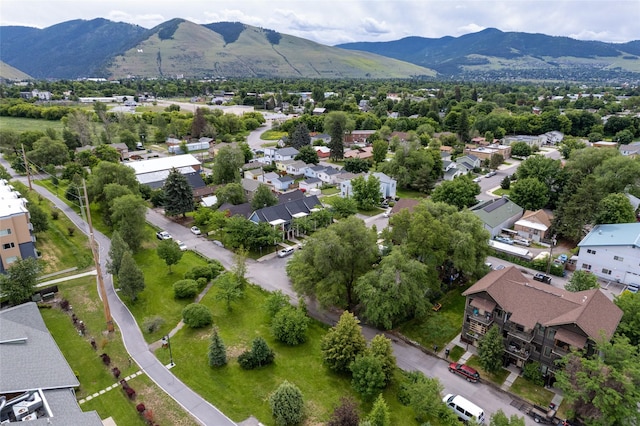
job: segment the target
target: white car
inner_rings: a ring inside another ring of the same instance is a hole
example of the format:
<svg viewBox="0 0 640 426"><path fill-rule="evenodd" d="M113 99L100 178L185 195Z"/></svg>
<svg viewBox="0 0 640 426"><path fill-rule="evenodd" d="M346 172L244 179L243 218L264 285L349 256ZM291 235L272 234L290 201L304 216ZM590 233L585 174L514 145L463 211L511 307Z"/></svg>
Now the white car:
<svg viewBox="0 0 640 426"><path fill-rule="evenodd" d="M385 211L383 215L385 218L389 218L391 215L391 209L389 209Z"/></svg>
<svg viewBox="0 0 640 426"><path fill-rule="evenodd" d="M473 179L474 184L475 183L479 183L481 181L481 177L477 177Z"/></svg>
<svg viewBox="0 0 640 426"><path fill-rule="evenodd" d="M157 238L160 240L167 240L172 239L172 236L166 231L160 231L156 233Z"/></svg>
<svg viewBox="0 0 640 426"><path fill-rule="evenodd" d="M190 229L193 234L196 235L201 235L201 230L196 226L192 226Z"/></svg>
<svg viewBox="0 0 640 426"><path fill-rule="evenodd" d="M288 247L278 251L277 256L282 258L287 256L291 254L295 251L294 247Z"/></svg>
<svg viewBox="0 0 640 426"><path fill-rule="evenodd" d="M187 249L187 247L185 243L179 240L174 241L177 243L181 251L186 251Z"/></svg>

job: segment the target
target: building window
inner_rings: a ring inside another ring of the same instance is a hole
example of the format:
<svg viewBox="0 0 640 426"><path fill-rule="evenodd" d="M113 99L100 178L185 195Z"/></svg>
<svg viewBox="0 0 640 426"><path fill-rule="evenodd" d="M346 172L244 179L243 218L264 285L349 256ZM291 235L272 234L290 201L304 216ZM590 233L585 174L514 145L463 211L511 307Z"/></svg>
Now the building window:
<svg viewBox="0 0 640 426"><path fill-rule="evenodd" d="M596 250L588 249L587 248L587 253L590 254L594 254L594 255L596 254Z"/></svg>
<svg viewBox="0 0 640 426"><path fill-rule="evenodd" d="M591 265L587 264L582 264L581 269L590 271L591 269Z"/></svg>
<svg viewBox="0 0 640 426"><path fill-rule="evenodd" d="M623 257L615 256L614 255L614 260L619 261L624 261L624 258Z"/></svg>
<svg viewBox="0 0 640 426"><path fill-rule="evenodd" d="M549 339L553 339L555 335L556 330L554 329L549 329L547 332L547 338Z"/></svg>
<svg viewBox="0 0 640 426"><path fill-rule="evenodd" d="M544 356L546 357L550 357L551 353L551 348L547 346L547 347L544 348Z"/></svg>
<svg viewBox="0 0 640 426"><path fill-rule="evenodd" d="M611 275L611 270L604 268L602 269L602 273L607 275Z"/></svg>
<svg viewBox="0 0 640 426"><path fill-rule="evenodd" d="M0 230L0 236L12 235L10 234L12 233L10 228L6 229Z"/></svg>
<svg viewBox="0 0 640 426"><path fill-rule="evenodd" d="M541 336L544 336L545 331L545 327L543 326L539 326L538 330L538 334Z"/></svg>
<svg viewBox="0 0 640 426"><path fill-rule="evenodd" d="M13 257L8 257L6 258L6 262L7 264L11 264L19 260L18 256L11 256Z"/></svg>
<svg viewBox="0 0 640 426"><path fill-rule="evenodd" d="M11 243L7 243L3 244L3 249L10 249L15 247L15 246L14 242L9 242Z"/></svg>

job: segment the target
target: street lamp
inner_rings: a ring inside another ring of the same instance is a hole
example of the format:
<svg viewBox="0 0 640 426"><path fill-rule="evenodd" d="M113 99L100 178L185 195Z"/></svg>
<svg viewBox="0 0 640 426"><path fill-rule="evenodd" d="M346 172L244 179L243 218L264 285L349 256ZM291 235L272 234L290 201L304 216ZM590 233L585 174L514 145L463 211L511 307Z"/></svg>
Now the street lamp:
<svg viewBox="0 0 640 426"><path fill-rule="evenodd" d="M163 348L164 347L168 347L169 351L170 358L170 362L167 368L171 368L176 365L173 363L172 353L169 335L165 335L161 340Z"/></svg>

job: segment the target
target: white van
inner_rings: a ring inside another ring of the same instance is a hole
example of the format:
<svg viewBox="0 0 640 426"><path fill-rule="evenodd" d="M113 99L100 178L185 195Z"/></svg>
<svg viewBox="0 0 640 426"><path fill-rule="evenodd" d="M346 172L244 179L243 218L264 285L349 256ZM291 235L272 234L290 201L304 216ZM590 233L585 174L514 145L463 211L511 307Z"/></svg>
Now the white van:
<svg viewBox="0 0 640 426"><path fill-rule="evenodd" d="M468 421L473 418L477 422L483 425L485 421L484 412L481 408L460 395L448 394L443 399L443 401L461 420Z"/></svg>

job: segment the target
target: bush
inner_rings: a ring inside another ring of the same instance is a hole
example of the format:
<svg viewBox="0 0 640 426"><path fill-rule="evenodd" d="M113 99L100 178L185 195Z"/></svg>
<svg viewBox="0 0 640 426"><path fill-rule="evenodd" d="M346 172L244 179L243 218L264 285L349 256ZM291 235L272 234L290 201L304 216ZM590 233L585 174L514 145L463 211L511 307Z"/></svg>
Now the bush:
<svg viewBox="0 0 640 426"><path fill-rule="evenodd" d="M262 337L258 337L253 340L251 350L244 351L238 358L238 362L242 368L248 370L267 365L273 363L275 356L274 351L270 348Z"/></svg>
<svg viewBox="0 0 640 426"><path fill-rule="evenodd" d="M105 353L104 353L100 355L100 356L103 362L106 366L109 366L111 361L109 355Z"/></svg>
<svg viewBox="0 0 640 426"><path fill-rule="evenodd" d="M194 298L198 292L198 282L190 279L186 279L177 281L173 284L174 296L177 298L185 299L186 298Z"/></svg>
<svg viewBox="0 0 640 426"><path fill-rule="evenodd" d="M212 279L215 279L221 273L225 270L224 266L217 260L214 259L210 259L208 265L212 274Z"/></svg>
<svg viewBox="0 0 640 426"><path fill-rule="evenodd" d="M158 316L148 317L143 320L142 329L148 333L152 333L160 329L164 325L165 321L162 317Z"/></svg>
<svg viewBox="0 0 640 426"><path fill-rule="evenodd" d="M385 389L386 385L386 378L384 373L382 361L377 356L366 354L368 355L359 355L351 365L350 369L352 373L352 388L366 400L371 401Z"/></svg>
<svg viewBox="0 0 640 426"><path fill-rule="evenodd" d="M196 266L186 273L184 277L186 279L196 280L199 278L205 278L208 283L213 277L213 273L210 267L205 265L206 266Z"/></svg>
<svg viewBox="0 0 640 426"><path fill-rule="evenodd" d="M540 386L544 385L544 378L540 367L541 367L539 362L535 361L526 364L523 371L523 377L527 380L536 385Z"/></svg>
<svg viewBox="0 0 640 426"><path fill-rule="evenodd" d="M268 314L270 318L274 318L279 311L285 307L290 306L289 299L281 290L277 290L269 295L266 301L266 309Z"/></svg>
<svg viewBox="0 0 640 426"><path fill-rule="evenodd" d="M293 346L303 343L306 339L306 335L309 319L301 310L289 306L282 309L275 315L271 327L271 331L274 337L279 341L288 345Z"/></svg>
<svg viewBox="0 0 640 426"><path fill-rule="evenodd" d="M51 212L51 216L53 220L58 220L59 218L59 211L55 210Z"/></svg>
<svg viewBox="0 0 640 426"><path fill-rule="evenodd" d="M269 398L269 404L277 425L286 426L299 424L302 420L304 416L304 402L302 393L298 387L285 380Z"/></svg>
<svg viewBox="0 0 640 426"><path fill-rule="evenodd" d="M65 312L69 310L70 306L70 304L68 300L64 299L60 301L60 308Z"/></svg>
<svg viewBox="0 0 640 426"><path fill-rule="evenodd" d="M208 281L206 278L202 277L198 278L197 278L196 282L198 289L204 289L208 283Z"/></svg>
<svg viewBox="0 0 640 426"><path fill-rule="evenodd" d="M182 314L183 320L185 324L192 328L200 328L209 325L213 322L213 318L211 313L209 309L205 306L197 303L193 303L188 305L183 309Z"/></svg>
<svg viewBox="0 0 640 426"><path fill-rule="evenodd" d="M146 409L145 405L142 403L140 403L136 405L136 409L139 413L143 413Z"/></svg>

